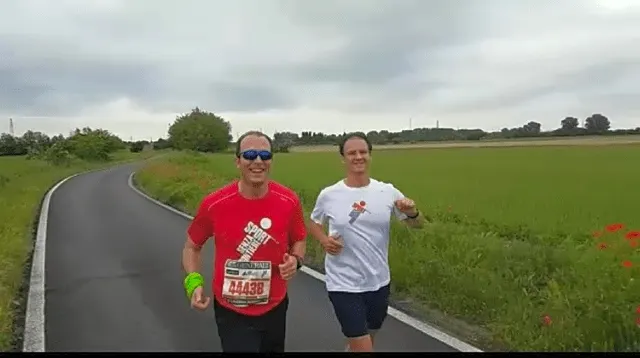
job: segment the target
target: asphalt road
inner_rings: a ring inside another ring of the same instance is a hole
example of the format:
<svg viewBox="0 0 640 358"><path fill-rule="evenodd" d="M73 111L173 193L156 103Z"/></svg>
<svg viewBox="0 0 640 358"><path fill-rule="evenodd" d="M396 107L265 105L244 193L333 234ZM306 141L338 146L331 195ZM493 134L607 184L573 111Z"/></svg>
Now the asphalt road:
<svg viewBox="0 0 640 358"><path fill-rule="evenodd" d="M61 186L52 196L47 230L45 312L46 351L221 351L212 311L197 312L190 309L182 287L181 253L188 221L138 195L128 185L128 177L136 166L127 165L104 171L91 173L73 178ZM290 284L290 303L286 349L290 351L343 351L344 341L324 288L324 283L301 272ZM376 347L377 351L452 352L456 350L389 316L377 338ZM203 273L208 283L211 278L212 243L208 242L205 249Z"/></svg>

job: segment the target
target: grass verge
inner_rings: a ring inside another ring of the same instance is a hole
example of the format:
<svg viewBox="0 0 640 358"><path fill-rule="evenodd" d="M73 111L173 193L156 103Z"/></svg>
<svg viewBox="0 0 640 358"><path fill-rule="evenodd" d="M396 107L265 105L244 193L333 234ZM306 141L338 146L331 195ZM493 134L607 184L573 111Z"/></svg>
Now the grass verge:
<svg viewBox="0 0 640 358"><path fill-rule="evenodd" d="M157 153L150 151L135 154L124 151L115 153L113 160L106 162L91 163L77 160L67 167L58 167L39 160L28 160L24 157L0 157L0 248L0 351L21 351L24 319L30 274L32 250L42 201L47 191L59 181L75 173L104 168L130 161L146 159Z"/></svg>

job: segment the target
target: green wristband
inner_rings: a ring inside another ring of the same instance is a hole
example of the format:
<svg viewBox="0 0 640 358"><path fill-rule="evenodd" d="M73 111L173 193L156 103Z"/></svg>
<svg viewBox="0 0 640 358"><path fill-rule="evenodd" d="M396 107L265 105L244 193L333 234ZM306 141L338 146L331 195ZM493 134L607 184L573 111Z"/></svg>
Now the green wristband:
<svg viewBox="0 0 640 358"><path fill-rule="evenodd" d="M196 272L190 272L186 277L184 281L184 285L186 292L188 298L191 299L191 297L195 289L204 285L204 279L202 275Z"/></svg>

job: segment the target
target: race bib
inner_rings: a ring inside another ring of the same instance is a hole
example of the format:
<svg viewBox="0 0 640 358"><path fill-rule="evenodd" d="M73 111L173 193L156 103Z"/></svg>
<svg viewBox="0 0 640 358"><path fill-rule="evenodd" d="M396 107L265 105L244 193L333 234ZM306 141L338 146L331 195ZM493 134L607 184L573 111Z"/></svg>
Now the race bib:
<svg viewBox="0 0 640 358"><path fill-rule="evenodd" d="M247 261L227 260L225 264L225 273L222 292L222 297L235 306L244 307L251 305L267 304L269 300L271 277L271 262L267 261Z"/></svg>

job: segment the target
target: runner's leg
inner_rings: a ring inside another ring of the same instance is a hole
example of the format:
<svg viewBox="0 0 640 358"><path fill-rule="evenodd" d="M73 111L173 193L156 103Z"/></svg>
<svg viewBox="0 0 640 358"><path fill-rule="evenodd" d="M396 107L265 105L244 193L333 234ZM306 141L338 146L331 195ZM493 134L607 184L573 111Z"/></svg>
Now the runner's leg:
<svg viewBox="0 0 640 358"><path fill-rule="evenodd" d="M276 307L265 315L264 318L265 325L262 327L263 331L260 349L260 353L283 353L285 350L286 326L286 322L289 300L287 295L283 301Z"/></svg>
<svg viewBox="0 0 640 358"><path fill-rule="evenodd" d="M368 333L366 309L363 294L359 293L339 292L329 292L329 298L334 308L334 311L341 326L342 332L347 339L348 351L357 352L372 352L372 345L370 337Z"/></svg>
<svg viewBox="0 0 640 358"><path fill-rule="evenodd" d="M260 353L261 336L260 332L255 326L252 321L252 317L247 317L222 307L214 297L213 301L214 313L220 340L223 352L235 352L256 353Z"/></svg>
<svg viewBox="0 0 640 358"><path fill-rule="evenodd" d="M367 327L373 344L375 335L382 326L387 316L389 303L390 287L390 283L376 291L365 293L363 297L367 311Z"/></svg>

